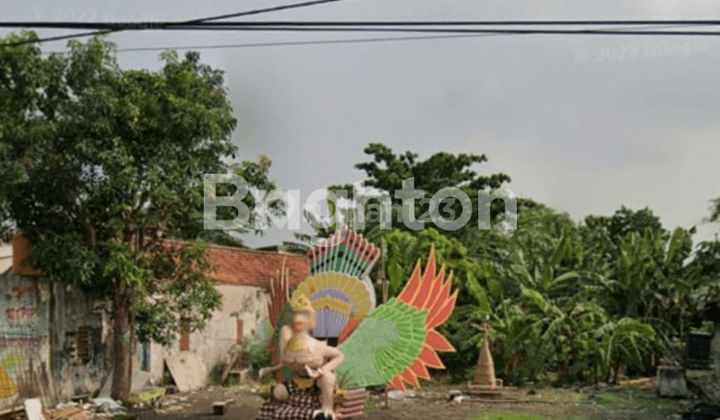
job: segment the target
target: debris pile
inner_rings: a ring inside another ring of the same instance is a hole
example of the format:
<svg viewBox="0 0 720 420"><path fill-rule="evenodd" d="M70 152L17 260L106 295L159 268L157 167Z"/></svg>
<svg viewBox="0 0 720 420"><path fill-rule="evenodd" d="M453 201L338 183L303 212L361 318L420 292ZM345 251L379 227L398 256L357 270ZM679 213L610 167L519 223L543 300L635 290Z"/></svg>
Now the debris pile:
<svg viewBox="0 0 720 420"><path fill-rule="evenodd" d="M448 402L454 403L455 404L459 404L466 400L467 400L471 399L466 395L465 395L459 390L452 390L448 392Z"/></svg>
<svg viewBox="0 0 720 420"><path fill-rule="evenodd" d="M58 404L54 409L44 411L43 415L46 420L57 420L61 419L70 420L89 420L103 418L110 418L117 415L127 415L127 410L123 405L113 399L107 398L98 398L87 403L71 402Z"/></svg>
<svg viewBox="0 0 720 420"><path fill-rule="evenodd" d="M192 403L187 396L183 396L178 394L173 394L164 398L162 407L154 411L158 414L175 413L191 407Z"/></svg>

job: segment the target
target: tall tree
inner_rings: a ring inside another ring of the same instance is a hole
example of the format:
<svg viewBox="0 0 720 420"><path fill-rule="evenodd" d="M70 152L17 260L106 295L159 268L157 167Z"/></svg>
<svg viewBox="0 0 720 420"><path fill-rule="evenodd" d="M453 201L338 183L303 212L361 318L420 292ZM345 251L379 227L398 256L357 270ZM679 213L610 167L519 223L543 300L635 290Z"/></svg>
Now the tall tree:
<svg viewBox="0 0 720 420"><path fill-rule="evenodd" d="M611 216L587 216L585 219L585 224L592 229L601 229L605 231L613 241L618 241L622 239L632 232L642 235L649 229L654 235L667 235L668 233L662 226L659 217L654 214L650 208L646 208L635 211L623 206Z"/></svg>
<svg viewBox="0 0 720 420"><path fill-rule="evenodd" d="M115 46L98 37L84 44L72 41L68 55L52 54L44 59L37 44L4 48L0 72L0 107L8 108L5 98L17 108L11 118L0 116L0 153L23 166L20 176L0 181L0 197L7 197L4 217L30 236L34 248L32 264L49 279L77 283L108 298L112 304L114 339L114 367L112 397L123 398L130 391L131 356L136 314L146 321L140 333L166 343L168 334L179 331L181 318L191 317L194 328L200 328L222 301L206 275L210 267L202 246L186 242L166 242L169 237L209 239L203 228L203 173L227 173L236 150L229 137L236 124L221 72L201 63L197 52L189 52L182 59L174 52L163 53L164 66L158 71L122 70L115 60ZM9 39L38 39L33 32ZM253 165L234 168L241 175ZM256 180L266 180L266 172L256 173ZM148 305L153 302L160 304L149 310ZM232 211L219 217L233 217Z"/></svg>
<svg viewBox="0 0 720 420"><path fill-rule="evenodd" d="M445 152L438 152L424 160L418 160L418 154L408 151L398 155L386 145L379 143L370 143L363 152L373 160L359 163L354 168L364 171L367 177L363 187L380 192L381 199L369 192L362 196L354 197L353 185L335 185L328 187L330 191L347 191L347 198L353 202L348 208L355 209L359 205L364 207L366 216L370 214L370 220L366 217L364 232L369 232L381 225L378 215L378 210L383 197L387 197L394 207L391 212L392 226L406 231L411 230L406 223L397 223L404 198L402 192L404 181L413 178L414 190L423 191L422 196L416 199L412 214L415 220L425 220L425 227L434 226L430 220L433 212L440 217L451 220L457 220L463 212L462 202L453 198L445 198L439 203L428 203L434 194L445 188L456 188L464 192L470 200L467 204L472 208L467 226L477 230L478 216L478 191L488 191L500 188L505 183L510 181L510 177L502 173L486 176L478 175L472 167L488 160L485 155L463 154L453 154ZM317 236L325 236L332 233L337 226L316 227ZM497 215L503 208L501 203L494 201L493 206L493 214ZM450 236L458 237L462 236L463 228L455 231L447 231ZM346 211L346 216L352 220L353 214ZM336 210L330 202L331 214ZM402 216L407 223L406 214ZM370 207L375 205L375 211Z"/></svg>
<svg viewBox="0 0 720 420"><path fill-rule="evenodd" d="M25 44L12 48L0 48L0 106L0 139L21 138L24 130L23 124L26 118L26 110L42 107L43 98L39 90L44 82L43 73L44 67L51 65L49 61L43 61L37 44ZM25 175L25 166L29 161L16 158L21 147L16 142L0 141L0 241L8 240L12 226L9 215L10 196L8 186L15 182L22 180ZM9 43L15 43L34 36L30 34L12 34L5 39Z"/></svg>

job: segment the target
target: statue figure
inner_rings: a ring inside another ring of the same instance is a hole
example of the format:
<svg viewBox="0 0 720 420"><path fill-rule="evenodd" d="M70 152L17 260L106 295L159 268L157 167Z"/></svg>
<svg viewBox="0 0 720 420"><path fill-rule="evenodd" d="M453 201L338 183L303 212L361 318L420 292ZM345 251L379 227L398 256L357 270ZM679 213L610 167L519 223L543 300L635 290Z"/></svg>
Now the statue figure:
<svg viewBox="0 0 720 420"><path fill-rule="evenodd" d="M316 314L309 300L304 295L298 294L290 303L292 314L289 325L284 325L280 331L280 363L270 368L261 369L260 376L262 377L269 373L285 367L292 369L295 374L292 384L287 383L278 385L274 388L273 395L276 401L284 402L288 400L289 396L288 388L293 386L303 389L316 386L320 393L320 410L315 410L312 415L313 420L335 420L334 403L334 396L336 385L336 377L334 371L342 364L344 357L342 352L311 336L310 331L315 328L315 318Z"/></svg>
<svg viewBox="0 0 720 420"><path fill-rule="evenodd" d="M452 292L452 275L442 267L438 270L434 248L430 252L424 272L419 261L400 294L376 308L371 284L366 281L381 251L348 227L341 227L329 238L309 251L311 276L300 283L290 297L287 271L283 268L278 284L271 282L271 297L268 308L269 318L275 332L267 345L273 352L274 367L261 369L261 376L285 368L287 374L273 389L271 385L261 389L261 395L268 400L261 407L255 420L308 420L351 419L361 416L367 396L366 387L384 385L403 391L406 384L419 388L419 379L430 379L428 368L441 369L445 368L437 353L455 351L454 347L436 329L449 318L455 306L458 291ZM337 341L339 347L335 348L314 337L327 337Z"/></svg>

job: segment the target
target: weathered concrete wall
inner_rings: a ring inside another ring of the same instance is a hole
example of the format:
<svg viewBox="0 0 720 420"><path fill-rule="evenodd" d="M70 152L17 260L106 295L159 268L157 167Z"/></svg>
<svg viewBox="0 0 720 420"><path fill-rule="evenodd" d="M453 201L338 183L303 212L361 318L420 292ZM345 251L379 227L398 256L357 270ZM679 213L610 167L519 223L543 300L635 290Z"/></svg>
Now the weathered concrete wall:
<svg viewBox="0 0 720 420"><path fill-rule="evenodd" d="M0 276L0 412L18 406L24 398L41 397L44 404L52 403L42 386L52 385L46 381L51 379L49 359L50 347L48 316L49 306L49 296L47 285L33 278L16 275L10 269Z"/></svg>
<svg viewBox="0 0 720 420"><path fill-rule="evenodd" d="M43 279L18 275L9 270L0 276L0 377L0 411L19 402L24 398L43 397L45 406L55 400L66 400L75 395L93 392L98 389L104 373L104 348L102 344L101 315L93 311L91 299L77 288L61 284L53 284ZM42 389L44 380L49 389ZM29 376L30 370L35 377Z"/></svg>
<svg viewBox="0 0 720 420"><path fill-rule="evenodd" d="M223 295L223 305L221 310L215 312L203 331L191 333L189 339L189 351L198 355L211 374L217 364L226 362L230 348L237 342L237 320L242 321L242 336L249 339L261 321L266 316L268 297L267 290L258 287L244 286L218 285L217 290ZM156 344L151 344L150 367L150 381L157 384L162 378L164 367L164 359L169 356L180 353L180 345L179 340L168 349Z"/></svg>
<svg viewBox="0 0 720 420"><path fill-rule="evenodd" d="M100 388L102 379L107 371L105 361L106 346L103 341L103 330L102 313L94 308L95 301L89 296L78 288L64 284L54 283L52 287L52 305L50 316L52 323L51 333L52 341L52 365L56 384L61 396L66 397L94 392Z"/></svg>

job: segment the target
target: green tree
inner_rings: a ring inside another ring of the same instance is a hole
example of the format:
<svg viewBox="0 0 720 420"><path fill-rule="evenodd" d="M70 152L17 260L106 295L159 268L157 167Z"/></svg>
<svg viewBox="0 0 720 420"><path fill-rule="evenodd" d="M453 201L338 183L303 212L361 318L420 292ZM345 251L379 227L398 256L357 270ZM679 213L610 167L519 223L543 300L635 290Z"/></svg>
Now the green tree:
<svg viewBox="0 0 720 420"><path fill-rule="evenodd" d="M720 241L716 235L715 239L699 242L696 248L691 262L688 267L696 281L690 297L696 304L693 321L694 327L700 327L704 320L712 321L716 323L720 322L720 302L717 297L720 296ZM707 220L708 223L717 223L720 219L720 198L711 200L710 216Z"/></svg>
<svg viewBox="0 0 720 420"><path fill-rule="evenodd" d="M435 205L438 216L452 220L459 218L463 211L461 202L453 198L447 198L434 205L427 202L437 192L445 188L458 188L468 195L472 209L467 228L452 232L446 230L446 235L458 238L466 229L477 229L478 213L478 191L496 190L511 179L506 174L500 173L484 176L479 175L471 168L488 160L485 155L463 154L453 154L445 152L438 152L424 160L419 160L418 155L409 151L401 154L396 154L388 146L378 143L371 143L364 149L364 153L372 157L372 161L357 163L354 168L364 171L367 177L363 187L385 194L378 198L370 193L355 198L352 185L334 185L327 188L333 192L346 191L349 204L339 210L353 227L357 226L356 215L348 209L354 209L361 205L365 210L366 215L373 212L372 207L379 208L384 197L388 198L391 205L395 206L391 212L393 227L407 231L412 230L403 223L397 223L402 207L403 199L399 193L403 186L403 181L413 178L415 190L423 191L423 197L415 200L415 208L411 210L416 220L426 221L425 227L432 226L431 219ZM334 224L322 226L310 214L309 218L316 227L316 234L321 237L329 235L338 227ZM359 231L365 233L376 230L381 222L377 220L367 221L365 217L365 227ZM496 200L493 204L493 214L497 216L503 206ZM332 215L335 211L335 203L328 203Z"/></svg>
<svg viewBox="0 0 720 420"><path fill-rule="evenodd" d="M23 123L26 118L26 110L43 107L43 96L40 92L41 86L46 82L43 76L47 67L53 64L48 60L43 60L37 44L26 44L13 48L0 48L0 138L21 138L23 134ZM14 142L0 141L0 241L8 240L13 226L9 218L10 208L10 193L8 186L23 179L28 160L16 159L20 146ZM12 34L5 39L9 43L14 43L35 35L27 34Z"/></svg>
<svg viewBox="0 0 720 420"><path fill-rule="evenodd" d="M649 355L673 356L675 343L682 343L693 328L693 319L697 319L699 296L700 291L708 291L694 264L687 264L693 254L693 236L695 229L676 228L672 232L665 229L649 209L634 212L624 207L609 218L586 218L586 226L581 227L584 242L592 254L592 260L597 268L595 277L599 300L611 318L616 320L624 317L651 325L657 334L651 350L643 346L647 359L643 373L653 373L658 359Z"/></svg>
<svg viewBox="0 0 720 420"><path fill-rule="evenodd" d="M634 211L623 206L611 216L586 216L585 221L586 225L591 228L603 229L610 237L614 241L621 239L625 237L632 232L642 235L649 229L653 234L662 236L668 233L662 226L659 218L647 207L638 211Z"/></svg>
<svg viewBox="0 0 720 420"><path fill-rule="evenodd" d="M190 51L182 59L174 52L163 53L164 66L158 71L120 69L115 59L114 45L96 37L85 44L73 41L68 55L52 54L44 59L36 44L4 48L0 76L3 91L18 110L12 117L0 117L0 149L10 161L23 163L22 176L1 180L0 197L7 197L4 217L30 236L34 248L32 264L51 280L76 283L108 298L112 304L115 356L112 397L123 398L130 390L131 354L136 315L143 322L138 332L143 337L167 343L180 328L181 318L192 318L192 329L200 328L222 301L205 274L211 267L200 242L166 242L173 237L184 239L210 238L203 228L203 174L235 171L244 175L254 170L255 181L266 181L268 162L233 167L228 164L236 149L229 137L236 124L221 71L200 63L198 54ZM38 39L31 33L9 39ZM219 217L234 217L232 208ZM0 101L7 109L6 95Z"/></svg>
<svg viewBox="0 0 720 420"><path fill-rule="evenodd" d="M236 228L234 236L223 230L213 230L205 229L203 225L196 223L203 218L203 208L195 209L187 214L177 227L178 237L186 240L201 239L216 244L228 246L244 247L244 243L237 235L251 232L261 236L270 224L272 216L283 216L286 211L286 203L284 199L267 200L269 192L278 190L278 186L270 177L270 169L272 162L266 155L260 155L256 161L245 161L235 164L229 164L227 170L244 179L248 185L248 192L242 201L250 210L247 225ZM238 208L227 206L217 207L217 220L232 220L239 216ZM236 191L236 187L231 184L220 184L216 186L218 196L233 195Z"/></svg>

